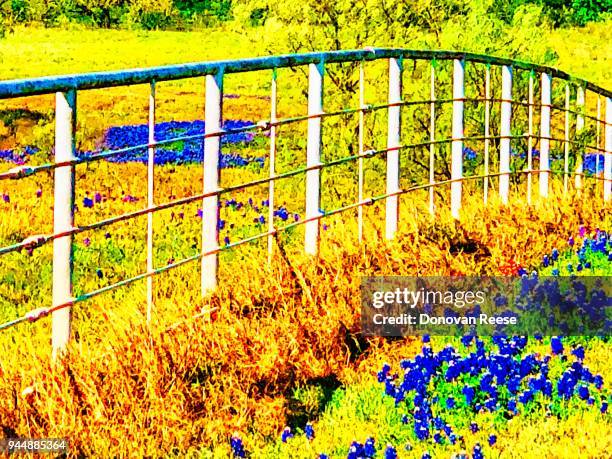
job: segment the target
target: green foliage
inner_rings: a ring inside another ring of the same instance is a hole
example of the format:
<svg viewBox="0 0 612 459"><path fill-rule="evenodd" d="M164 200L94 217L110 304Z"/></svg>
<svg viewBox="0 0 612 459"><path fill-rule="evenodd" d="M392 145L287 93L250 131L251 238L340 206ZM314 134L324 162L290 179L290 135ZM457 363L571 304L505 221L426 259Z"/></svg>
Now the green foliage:
<svg viewBox="0 0 612 459"><path fill-rule="evenodd" d="M415 30L433 33L439 46L448 21L458 21L478 11L482 20L498 20L511 25L517 13L526 8L540 8L542 14L556 26L583 25L601 19L612 12L612 0L421 0L409 2L398 0L366 0L358 1L307 0L303 2L278 2L267 0L246 0L239 2L228 0L163 0L159 2L147 0L4 0L0 4L0 30L10 30L13 24L37 22L52 26L73 22L101 28L137 26L146 29L177 29L206 27L237 17L239 25L262 26L271 22L287 27L292 37L293 48L299 48L310 43L321 43L320 37L324 37L328 49L336 49L342 46L360 47L383 40L394 43L409 40Z"/></svg>

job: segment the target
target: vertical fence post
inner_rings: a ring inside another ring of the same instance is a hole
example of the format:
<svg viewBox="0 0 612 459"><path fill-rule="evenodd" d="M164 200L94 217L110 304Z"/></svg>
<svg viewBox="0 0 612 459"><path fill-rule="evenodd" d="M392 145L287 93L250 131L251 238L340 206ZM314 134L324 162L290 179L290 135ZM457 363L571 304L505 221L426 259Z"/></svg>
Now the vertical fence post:
<svg viewBox="0 0 612 459"><path fill-rule="evenodd" d="M148 141L149 145L148 150L147 179L147 196L149 209L152 209L154 205L154 162L155 148L153 145L155 142L155 110L156 86L154 80L150 84L149 107L148 130ZM154 269L153 256L153 212L147 213L147 273L151 275ZM150 323L153 305L153 276L149 275L147 279L147 323Z"/></svg>
<svg viewBox="0 0 612 459"><path fill-rule="evenodd" d="M487 63L485 73L485 104L484 149L484 179L483 188L484 186L483 195L483 199L485 206L488 201L489 175L489 159L490 137L490 115L491 93L491 82L490 84L491 75L490 64Z"/></svg>
<svg viewBox="0 0 612 459"><path fill-rule="evenodd" d="M569 172L569 167L570 131L570 112L569 114L570 106L570 92L569 83L566 83L565 90L565 116L564 139L564 195L566 195L568 190Z"/></svg>
<svg viewBox="0 0 612 459"><path fill-rule="evenodd" d="M577 88L576 101L577 110L576 125L576 135L579 140L580 136L585 126L585 120L584 116L585 104L585 91L583 86L579 85ZM580 192L582 185L582 176L584 172L584 141L582 141L578 147L576 155L576 165L575 186L578 192Z"/></svg>
<svg viewBox="0 0 612 459"><path fill-rule="evenodd" d="M463 153L464 121L463 117L465 92L464 91L464 61L459 59L454 59L453 86L453 102L452 125L452 143L451 166L451 207L451 211L454 218L459 219L461 204L463 169Z"/></svg>
<svg viewBox="0 0 612 459"><path fill-rule="evenodd" d="M76 105L76 89L66 92L56 92L56 107L55 114L56 118L55 135L55 162L73 161L75 157ZM71 164L56 168L54 178L54 234L72 230L74 223L75 179L75 166ZM72 234L53 239L53 268L52 305L57 306L72 301L73 248L72 246L73 238ZM63 352L70 338L71 324L71 307L65 307L52 312L52 354L54 359Z"/></svg>
<svg viewBox="0 0 612 459"><path fill-rule="evenodd" d="M534 94L534 73L532 69L529 76L528 103L528 133L527 160L528 162L527 167L528 171L527 180L527 196L528 204L531 205L532 201L532 184L533 156L532 152L533 148L533 116Z"/></svg>
<svg viewBox="0 0 612 459"><path fill-rule="evenodd" d="M549 157L551 130L551 76L546 73L541 73L541 117L540 140L540 161L539 186L540 194L543 198L548 196L548 187L550 166Z"/></svg>
<svg viewBox="0 0 612 459"><path fill-rule="evenodd" d="M221 132L222 119L223 72L220 68L216 74L206 76L205 113L205 129L203 169L203 194L219 191L219 161L221 149L221 136L209 134ZM203 198L202 239L202 252L207 253L219 248L219 230L218 223L219 219L218 194ZM202 295L205 296L213 291L217 287L218 254L217 252L202 257L201 285Z"/></svg>
<svg viewBox="0 0 612 459"><path fill-rule="evenodd" d="M604 178L604 201L609 201L612 196L612 98L608 97L606 100L606 110L605 141Z"/></svg>
<svg viewBox="0 0 612 459"><path fill-rule="evenodd" d="M318 64L309 64L308 116L307 167L316 167L321 165L321 131L323 107L323 89L324 63L322 59ZM320 169L314 169L306 171L306 220L314 219L305 223L305 253L312 255L317 254L318 250L320 220L316 218L320 216Z"/></svg>
<svg viewBox="0 0 612 459"><path fill-rule="evenodd" d="M601 126L602 122L601 109L601 98L599 94L597 94L597 107L596 130L596 148L597 146L596 154L595 177L598 177L600 172L599 163L599 157L601 154Z"/></svg>
<svg viewBox="0 0 612 459"><path fill-rule="evenodd" d="M360 109L359 114L358 139L358 149L359 153L358 166L358 201L360 204L363 200L364 176L364 120L365 100L364 87L365 83L364 78L364 62L361 60L359 70L359 105ZM358 239L360 243L363 238L363 206L359 204L358 211Z"/></svg>
<svg viewBox="0 0 612 459"><path fill-rule="evenodd" d="M511 144L511 127L512 105L512 84L513 80L512 67L504 65L502 68L502 98L501 107L500 146L500 171L499 190L502 203L508 204L509 186L510 162Z"/></svg>
<svg viewBox="0 0 612 459"><path fill-rule="evenodd" d="M386 176L386 193L389 194L399 192L399 157L401 122L402 82L402 71L403 64L401 58L389 58L389 80L388 103L395 105L388 108L387 158L386 163L387 167ZM399 196L397 195L386 197L386 224L385 233L387 241L393 239L397 231L398 223Z"/></svg>
<svg viewBox="0 0 612 459"><path fill-rule="evenodd" d="M429 160L429 210L431 215L435 214L434 194L435 170L435 146L434 142L436 137L435 132L435 67L436 65L433 59L431 63L430 90L430 140L429 151L430 155Z"/></svg>
<svg viewBox="0 0 612 459"><path fill-rule="evenodd" d="M269 206L268 221L268 230L270 234L268 236L268 263L270 264L272 260L274 235L274 189L275 183L274 178L276 174L276 169L275 160L276 155L277 107L277 71L275 67L272 72L271 93L271 99L270 132L270 146L269 169L269 178L270 176L268 201Z"/></svg>

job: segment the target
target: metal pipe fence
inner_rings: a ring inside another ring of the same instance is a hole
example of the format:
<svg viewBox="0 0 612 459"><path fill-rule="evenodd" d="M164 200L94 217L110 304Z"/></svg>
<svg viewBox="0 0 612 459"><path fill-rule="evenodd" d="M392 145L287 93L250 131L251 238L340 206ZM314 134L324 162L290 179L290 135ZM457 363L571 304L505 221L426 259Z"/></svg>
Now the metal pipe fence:
<svg viewBox="0 0 612 459"><path fill-rule="evenodd" d="M463 182L483 180L483 204L488 203L491 178L497 178L501 203L509 203L511 177L527 176L526 202L532 203L533 176L539 177L539 196L548 197L550 175L562 177L564 193L568 192L570 175L574 177L575 188L580 191L588 178L603 184L602 201L607 204L612 196L612 92L553 68L506 59L461 52L371 49L277 56L251 59L199 63L124 71L28 79L0 82L0 99L56 93L55 161L39 165L25 165L0 173L0 180L17 180L45 171L54 172L53 233L32 235L17 243L0 248L0 255L53 243L53 278L51 306L30 311L20 317L0 325L0 330L51 315L53 355L61 353L70 340L71 307L97 295L147 279L147 321L152 320L154 275L200 260L202 296L208 295L217 287L219 252L261 239L267 239L268 260L272 260L274 235L302 225L305 229L304 252L313 255L318 253L320 224L323 218L357 209L359 240L363 237L363 208L376 202L385 202L385 238L394 239L398 229L400 195L419 190L427 190L429 211L435 214L434 193L435 187L450 186L450 211L455 218L461 217ZM144 83L149 84L148 143L77 157L75 143L78 91L124 86ZM146 272L77 296L73 295L73 237L77 234L147 215ZM92 224L75 226L75 166L143 150L147 150L147 207L138 210L110 217ZM160 140L155 137L157 82L202 77L206 88L204 133ZM161 203L154 201L154 160L157 148L172 143L198 139L204 142L203 178L202 193ZM201 253L161 267L153 266L154 213L193 202L202 202ZM223 129L223 85L226 74L271 70L270 118L238 128ZM269 213L267 230L231 243L219 244L219 199L221 195L265 184L268 189ZM220 187L221 140L224 136L246 132L268 132L270 141L267 177L227 187ZM359 79L358 88L359 106L326 112L323 91L326 64L358 63ZM321 211L321 170L349 163L356 163L358 171L358 198L356 202L325 212ZM306 115L278 118L277 69L308 65L308 110ZM358 113L358 153L322 162L322 119ZM274 225L275 183L296 176L305 176L305 219L282 226ZM277 173L278 127L295 123L307 123L306 165L286 172ZM417 148L428 148L428 179L425 183L400 188L400 151ZM423 100L403 100L404 64L406 60L429 61L429 97ZM387 104L365 104L365 61L388 61ZM427 141L402 143L402 109L419 106L429 110L429 131ZM381 110L387 111L386 147L367 150L364 143L365 114ZM384 156L386 187L384 194L365 197L364 159ZM464 175L464 148L467 141L484 141L484 174ZM466 64L485 64L484 97L466 97ZM465 103L484 104L484 135L465 135ZM436 98L437 65L445 61L452 63L452 98ZM450 145L450 179L435 180L435 148L440 145ZM451 136L440 138L436 134L437 109L444 104L452 105ZM526 170L513 170L511 141L523 140L527 143ZM571 137L570 116L576 117L574 135L578 137L584 130L586 121L595 123L595 146ZM514 96L517 70L529 72L527 101ZM513 133L512 125L516 107L527 109L527 132ZM551 142L563 144L563 171L551 168ZM552 135L552 111L565 113L563 137ZM492 66L501 68L501 96L493 98L491 71ZM584 169L584 149L596 152L595 174L587 174ZM564 105L553 104L553 82L565 85ZM492 104L500 104L499 135L491 133ZM585 101L587 90L597 96L597 115L588 115ZM533 147L539 142L539 166L534 168ZM492 141L499 144L499 158L491 156ZM571 108L571 87L576 89L575 108ZM540 101L536 102L535 79L539 80ZM603 175L599 163L599 153L604 155ZM568 169L572 159L575 163L575 171ZM537 110L540 126L535 126Z"/></svg>

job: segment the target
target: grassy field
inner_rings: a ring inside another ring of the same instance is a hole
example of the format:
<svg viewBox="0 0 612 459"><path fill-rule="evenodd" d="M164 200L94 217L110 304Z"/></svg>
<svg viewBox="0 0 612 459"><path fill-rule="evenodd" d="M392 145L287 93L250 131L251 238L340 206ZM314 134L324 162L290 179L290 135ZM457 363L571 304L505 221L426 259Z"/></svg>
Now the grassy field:
<svg viewBox="0 0 612 459"><path fill-rule="evenodd" d="M412 405L396 405L376 376L386 361L398 372L401 359L414 359L422 350L421 339L388 340L360 335L359 286L362 275L514 275L518 266L548 274L582 262L567 243L570 235L580 242L612 228L610 206L601 200L601 185L589 180L583 193L563 196L557 179L550 199L524 204L525 182L512 184L510 206L501 206L494 191L488 208L482 206L481 181L465 185L463 217L458 223L448 215L448 187L436 196L437 217L428 215L426 191L402 195L399 237L393 242L384 241L384 204L366 207L364 244L357 242L356 210L325 219L320 255L315 261L302 255L303 230L298 227L275 240L273 262L268 266L265 239L220 254L220 288L211 298L200 299L198 262L156 276L153 322L146 326L145 283L101 295L74 307L74 341L66 361L53 368L49 360L50 320L2 332L0 344L0 425L5 436L69 437L74 456L145 457L230 457L234 431L251 457L280 458L347 457L351 443L375 437L380 458L388 442L400 457L446 457L463 449L471 454L479 442L486 457L605 457L612 446L609 416L599 412L610 395L609 338L567 338L563 356L551 357L551 381L556 381L576 359L571 352L582 345L587 351L581 363L604 380L591 397L561 400L555 385L553 398L538 394L509 417L505 404L499 413L437 407L462 441L419 439L400 419ZM156 32L69 30L22 28L0 41L0 79L244 57L263 54L254 43L254 31ZM75 237L75 294L85 293L146 270L146 216ZM142 208L146 201L146 168L144 164L102 162L77 167L77 225ZM79 93L78 150L102 150L110 128L147 123L148 86L140 86ZM20 241L27 235L52 232L52 175L43 173L19 181L0 181L0 246ZM0 322L49 303L51 288L51 246L0 257ZM610 88L611 81L609 22L580 29L556 30L547 38L563 70ZM0 102L0 151L35 146L41 151L27 159L35 164L49 159L53 143L53 97ZM162 266L200 252L202 219L197 202L155 214L155 266ZM266 185L222 196L221 237L227 244L267 228ZM226 119L253 121L269 118L270 73L227 76L223 111ZM158 84L158 123L202 120L204 110L204 85L200 79ZM248 159L249 165L222 169L223 187L267 176L267 165L251 159L266 156L269 139L263 134L224 145L222 153ZM164 202L201 192L201 164L157 165L155 202ZM356 168L348 166L323 171L323 208L330 209L356 200ZM276 187L277 226L304 217L304 180L296 177ZM286 70L279 73L279 116L305 115L304 75ZM304 125L280 128L278 171L304 165ZM353 125L328 123L325 133L325 159L338 158L355 145ZM366 163L366 196L384 191L384 158L372 158ZM386 117L371 115L366 141L372 148L384 144ZM367 101L384 101L387 93L376 82L385 65L369 66ZM604 254L595 254L581 274L611 275L612 265ZM516 359L550 354L551 339L531 340ZM437 352L452 344L464 357L468 351L454 338L434 337L430 346ZM431 395L444 398L461 390L459 384L431 383ZM543 268L541 259L555 248L563 253L556 265ZM304 434L307 421L312 422L316 437L309 441ZM282 441L281 432L289 425L296 437ZM416 180L405 170L401 186L408 186ZM485 339L488 359L496 352L490 339ZM410 75L428 76L417 65ZM413 125L405 124L405 134L416 135ZM0 160L0 172L15 165ZM481 426L476 434L470 431L470 421ZM181 144L172 153L188 148Z"/></svg>

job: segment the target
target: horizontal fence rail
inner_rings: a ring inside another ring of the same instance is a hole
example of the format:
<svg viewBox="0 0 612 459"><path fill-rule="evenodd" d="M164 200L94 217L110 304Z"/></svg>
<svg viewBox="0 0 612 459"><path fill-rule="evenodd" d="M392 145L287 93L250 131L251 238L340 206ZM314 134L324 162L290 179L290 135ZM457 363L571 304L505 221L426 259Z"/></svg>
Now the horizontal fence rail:
<svg viewBox="0 0 612 459"><path fill-rule="evenodd" d="M272 259L274 235L304 225L304 252L313 255L318 253L320 222L324 218L352 210L357 210L359 241L363 236L363 208L380 201L385 203L385 237L393 240L398 230L400 196L419 190L427 191L429 212L436 213L434 189L444 186L450 187L450 211L455 218L461 218L463 183L478 180L483 182L483 202L487 205L492 178L499 182L499 196L503 204L509 203L511 177L527 177L526 201L532 203L533 178L538 177L539 196L548 197L551 177L561 176L566 194L572 176L577 191L581 191L587 179L603 184L602 201L607 205L612 195L612 92L554 68L512 60L462 52L367 48L369 49L275 56L250 59L197 63L122 71L4 81L0 81L0 100L46 94L56 94L55 160L41 165L21 165L0 174L0 180L19 180L45 171L54 173L54 213L52 234L32 234L20 242L0 248L0 256L53 244L52 305L30 311L20 317L0 325L0 330L51 315L53 356L62 353L71 338L71 306L106 292L147 278L147 321L151 320L153 304L153 278L157 275L195 261L201 262L201 290L204 297L217 287L219 252L261 239L267 239L268 260ZM148 140L145 144L76 156L77 93L84 90L143 84L149 84ZM73 237L78 234L147 215L146 272L77 296L73 296ZM76 166L143 150L147 151L147 207L111 217L91 224L78 226L74 225ZM206 91L204 132L165 139L155 138L157 82L204 77ZM157 147L192 140L203 140L202 193L159 203L154 200L154 160ZM153 261L153 219L156 212L195 202L202 203L201 253L155 268ZM270 118L233 129L223 129L223 78L226 74L271 70ZM221 195L262 185L267 185L269 211L267 230L234 242L221 244L219 238L219 199ZM220 185L221 140L225 136L248 132L266 132L269 136L268 177L226 187ZM321 171L342 164L355 164L358 171L358 201L328 211L321 210ZM358 63L358 84L359 106L325 111L324 86L327 64ZM307 67L308 83L308 111L304 116L278 117L277 69ZM358 152L338 159L323 161L322 120L358 113ZM282 226L274 225L275 182L299 176L305 177L305 218ZM306 165L284 172L277 172L278 127L297 123L307 123ZM365 101L364 62L388 61L387 103L369 105ZM430 61L428 97L422 100L403 100L404 69L409 61ZM428 177L426 182L400 187L400 151L427 148ZM428 112L428 141L402 143L402 108L421 107ZM387 111L386 148L367 149L364 142L365 114ZM385 193L365 197L364 159L382 156L386 165ZM484 174L464 175L464 151L466 142L484 141ZM484 97L466 97L466 64L484 64ZM484 135L465 135L465 104L484 104ZM452 65L452 98L437 97L438 64L445 61ZM442 145L450 147L450 179L435 179L435 148ZM526 141L526 170L512 170L512 141ZM451 130L442 137L437 131L436 116L445 104L451 107ZM527 100L515 95L516 70L529 72ZM563 145L563 171L551 168L552 141ZM520 108L526 110L527 131L519 133L512 131L512 121ZM587 148L596 153L596 171L588 175L584 168L584 152ZM596 139L593 145L581 138L586 122L596 123ZM553 104L553 86L560 80L565 87L564 105ZM493 96L491 72L493 65L501 69L501 91ZM565 114L563 135L553 132L552 117L557 111ZM587 90L597 96L597 115L587 113L585 99ZM500 104L499 133L492 133L492 104ZM534 168L533 148L539 144L538 168ZM575 109L570 104L570 88L575 88ZM492 150L493 142L498 144L499 155L493 159ZM575 130L571 130L570 117L575 117ZM604 158L603 171L599 165L600 152ZM538 99L534 87L537 83L540 89ZM536 111L539 116L539 128L536 124ZM568 168L573 160L575 171Z"/></svg>

